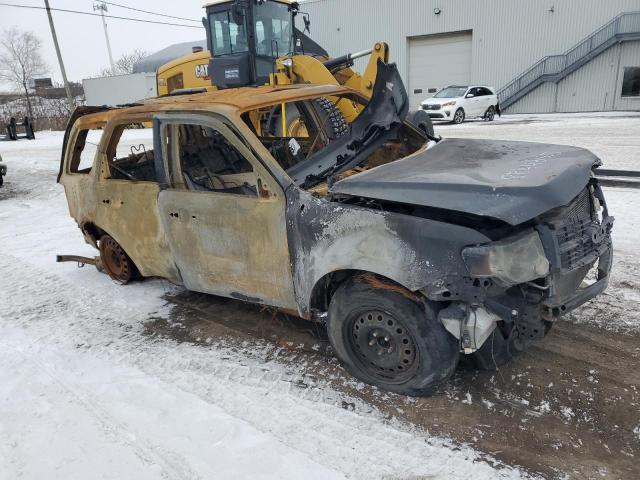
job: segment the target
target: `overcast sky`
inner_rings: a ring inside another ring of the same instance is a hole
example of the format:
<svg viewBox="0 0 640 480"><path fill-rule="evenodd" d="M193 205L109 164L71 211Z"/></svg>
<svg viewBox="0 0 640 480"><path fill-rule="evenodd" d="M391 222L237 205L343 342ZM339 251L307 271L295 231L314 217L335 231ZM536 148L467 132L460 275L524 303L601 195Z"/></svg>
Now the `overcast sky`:
<svg viewBox="0 0 640 480"><path fill-rule="evenodd" d="M69 81L76 81L99 74L102 69L110 67L101 18L53 11L53 18ZM109 10L107 14L194 25L198 28L189 28L133 22L123 20L107 19L108 29L114 61L123 54L138 49L146 50L152 53L174 43L201 40L205 39L206 35L202 24L155 16L108 5ZM40 38L43 44L42 55L49 67L49 73L55 81L62 81L45 10L22 9L0 5L0 32L11 27L32 31ZM177 1L139 0L112 0L116 3L146 10L198 20L204 15L203 5L207 0L181 0ZM50 7L93 12L94 0L50 0ZM12 0L8 3L38 6L44 6L44 0ZM6 90L6 85L0 85L0 90Z"/></svg>

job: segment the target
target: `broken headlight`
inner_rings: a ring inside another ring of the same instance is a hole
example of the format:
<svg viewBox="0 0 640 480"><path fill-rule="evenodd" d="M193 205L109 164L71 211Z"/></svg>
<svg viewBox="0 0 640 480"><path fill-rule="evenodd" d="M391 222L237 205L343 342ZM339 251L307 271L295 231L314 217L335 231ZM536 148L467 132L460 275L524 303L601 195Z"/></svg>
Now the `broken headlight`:
<svg viewBox="0 0 640 480"><path fill-rule="evenodd" d="M484 245L467 247L462 250L462 257L472 277L489 277L496 278L509 285L513 285L522 283L546 276L549 272L549 262L546 258L541 240L537 232L529 229L527 232L499 241Z"/></svg>

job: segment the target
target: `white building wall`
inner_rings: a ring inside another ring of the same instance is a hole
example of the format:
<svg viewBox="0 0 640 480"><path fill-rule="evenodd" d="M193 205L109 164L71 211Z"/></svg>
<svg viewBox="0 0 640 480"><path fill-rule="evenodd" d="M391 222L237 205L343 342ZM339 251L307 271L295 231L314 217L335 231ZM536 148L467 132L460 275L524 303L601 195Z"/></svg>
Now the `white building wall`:
<svg viewBox="0 0 640 480"><path fill-rule="evenodd" d="M472 78L474 83L489 84L499 88L544 56L563 53L620 13L640 10L640 0L481 0L308 0L302 3L302 10L311 13L311 37L326 49L333 56L370 47L377 41L385 41L390 45L392 61L396 62L405 82L408 76L408 38L417 36L467 30L473 31L472 60ZM539 92L526 101L533 111L547 111L550 99ZM433 14L436 7L442 9L439 15ZM356 67L362 68L362 60ZM628 105L636 105L631 100Z"/></svg>

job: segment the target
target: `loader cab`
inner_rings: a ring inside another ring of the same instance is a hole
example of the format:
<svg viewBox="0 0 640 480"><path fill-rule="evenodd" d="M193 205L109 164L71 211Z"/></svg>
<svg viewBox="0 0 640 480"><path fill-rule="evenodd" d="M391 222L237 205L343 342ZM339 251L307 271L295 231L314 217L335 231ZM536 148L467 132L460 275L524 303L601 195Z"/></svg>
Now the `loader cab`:
<svg viewBox="0 0 640 480"><path fill-rule="evenodd" d="M294 18L298 10L298 3L287 0L232 0L211 3L206 6L206 14L207 40L211 54L209 69L214 85L219 88L230 88L253 85L261 85L268 82L269 74L273 73L276 58L293 53L294 49Z"/></svg>

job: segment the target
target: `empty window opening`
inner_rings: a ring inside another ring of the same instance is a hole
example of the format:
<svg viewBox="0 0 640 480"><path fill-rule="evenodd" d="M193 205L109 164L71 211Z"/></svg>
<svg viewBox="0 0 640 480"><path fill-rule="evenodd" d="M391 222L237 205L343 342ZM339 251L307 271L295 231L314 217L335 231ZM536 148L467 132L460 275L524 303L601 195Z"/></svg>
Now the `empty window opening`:
<svg viewBox="0 0 640 480"><path fill-rule="evenodd" d="M190 190L257 196L258 192L256 177L252 165L229 141L223 134L213 128L196 124L169 125L169 151L173 150L178 155L182 177L185 187ZM177 142L173 142L173 138L177 138Z"/></svg>
<svg viewBox="0 0 640 480"><path fill-rule="evenodd" d="M153 132L148 119L141 122L121 124L114 129L107 152L109 171L109 178L123 180L156 182L155 160L153 146Z"/></svg>
<svg viewBox="0 0 640 480"><path fill-rule="evenodd" d="M343 96L325 97L267 106L244 112L241 117L286 173L301 162L310 161L327 154L329 146L336 141L345 137L350 138L350 128L340 108L344 102L351 103L359 113L365 109L364 101L356 97L345 95ZM391 138L381 146L363 158L361 164L338 175L333 180L338 180L408 155L414 152L425 144L425 138L415 130L402 128L396 138ZM308 190L319 196L324 196L328 193L325 171L320 178L326 179Z"/></svg>
<svg viewBox="0 0 640 480"><path fill-rule="evenodd" d="M87 174L91 172L102 135L103 129L105 122L97 125L92 129L86 129L80 130L76 138L69 166L70 173Z"/></svg>

